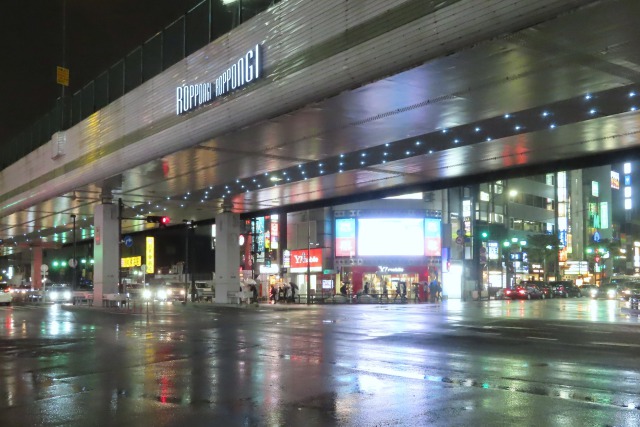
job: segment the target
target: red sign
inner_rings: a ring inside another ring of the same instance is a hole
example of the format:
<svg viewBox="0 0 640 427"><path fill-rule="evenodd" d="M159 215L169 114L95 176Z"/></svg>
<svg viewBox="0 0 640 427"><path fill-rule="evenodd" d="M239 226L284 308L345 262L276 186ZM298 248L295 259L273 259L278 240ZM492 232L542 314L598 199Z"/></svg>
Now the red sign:
<svg viewBox="0 0 640 427"><path fill-rule="evenodd" d="M297 269L299 271L305 270L306 272L307 266L308 253L306 249L301 250L292 250L291 253L290 266L291 264L291 270ZM322 248L315 248L309 250L309 266L310 270L317 271L322 271Z"/></svg>
<svg viewBox="0 0 640 427"><path fill-rule="evenodd" d="M275 217L271 219L270 231L271 235L271 248L274 249L278 249L279 243L279 224L275 218Z"/></svg>

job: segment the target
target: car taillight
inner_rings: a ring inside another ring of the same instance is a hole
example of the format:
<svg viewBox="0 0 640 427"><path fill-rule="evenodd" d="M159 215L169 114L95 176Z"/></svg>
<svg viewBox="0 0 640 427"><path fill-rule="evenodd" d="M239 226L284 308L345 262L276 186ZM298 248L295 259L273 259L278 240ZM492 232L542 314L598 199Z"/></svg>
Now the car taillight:
<svg viewBox="0 0 640 427"><path fill-rule="evenodd" d="M517 292L520 294L524 294L527 292L523 289L521 289Z"/></svg>
<svg viewBox="0 0 640 427"><path fill-rule="evenodd" d="M505 294L511 294L512 292L512 290L511 289L507 289L506 291L505 289Z"/></svg>

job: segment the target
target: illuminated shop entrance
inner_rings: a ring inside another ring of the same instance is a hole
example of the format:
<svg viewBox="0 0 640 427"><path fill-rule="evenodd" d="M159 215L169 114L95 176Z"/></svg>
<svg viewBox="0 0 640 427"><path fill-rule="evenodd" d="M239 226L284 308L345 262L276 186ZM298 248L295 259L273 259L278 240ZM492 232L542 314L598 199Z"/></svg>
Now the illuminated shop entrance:
<svg viewBox="0 0 640 427"><path fill-rule="evenodd" d="M379 266L354 266L354 267L342 267L341 283L347 283L349 292L355 294L359 292L364 292L366 284L369 283L368 294L380 295L384 295L384 286L387 285L387 294L392 299L396 294L396 290L406 291L406 297L413 300L417 296L421 301L425 300L424 290L422 285L426 284L428 280L429 271L426 266L391 267Z"/></svg>

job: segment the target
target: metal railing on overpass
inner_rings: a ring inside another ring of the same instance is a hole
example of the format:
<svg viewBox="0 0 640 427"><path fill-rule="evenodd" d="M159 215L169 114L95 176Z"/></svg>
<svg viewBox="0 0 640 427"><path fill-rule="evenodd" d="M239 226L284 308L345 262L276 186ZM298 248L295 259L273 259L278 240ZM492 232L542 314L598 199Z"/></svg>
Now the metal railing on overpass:
<svg viewBox="0 0 640 427"><path fill-rule="evenodd" d="M125 56L69 97L57 99L52 109L0 148L0 171L48 142L54 133L70 128L106 106L231 30L282 0L204 0Z"/></svg>

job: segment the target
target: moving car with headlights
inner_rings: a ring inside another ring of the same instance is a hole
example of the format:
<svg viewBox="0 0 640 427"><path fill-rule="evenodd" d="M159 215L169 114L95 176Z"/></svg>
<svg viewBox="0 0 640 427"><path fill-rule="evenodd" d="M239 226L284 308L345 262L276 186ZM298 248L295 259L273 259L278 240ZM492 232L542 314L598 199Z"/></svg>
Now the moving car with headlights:
<svg viewBox="0 0 640 427"><path fill-rule="evenodd" d="M45 297L48 301L56 303L64 303L73 301L73 294L72 290L68 286L60 284L55 284L46 288L46 293Z"/></svg>
<svg viewBox="0 0 640 427"><path fill-rule="evenodd" d="M0 283L0 304L4 304L9 305L12 303L13 299L12 291L10 287L7 283Z"/></svg>
<svg viewBox="0 0 640 427"><path fill-rule="evenodd" d="M177 282L170 282L163 285L156 286L155 289L154 296L157 300L162 301L184 301L185 297L185 283Z"/></svg>
<svg viewBox="0 0 640 427"><path fill-rule="evenodd" d="M596 299L615 299L619 298L619 292L617 286L613 284L606 285L602 285L598 287L591 288L590 293L591 298Z"/></svg>
<svg viewBox="0 0 640 427"><path fill-rule="evenodd" d="M628 301L631 296L635 295L640 294L640 282L634 281L628 281L618 286L618 294L621 299Z"/></svg>
<svg viewBox="0 0 640 427"><path fill-rule="evenodd" d="M567 280L558 281L551 284L553 295L566 298L571 297L582 297L582 290L571 281Z"/></svg>

